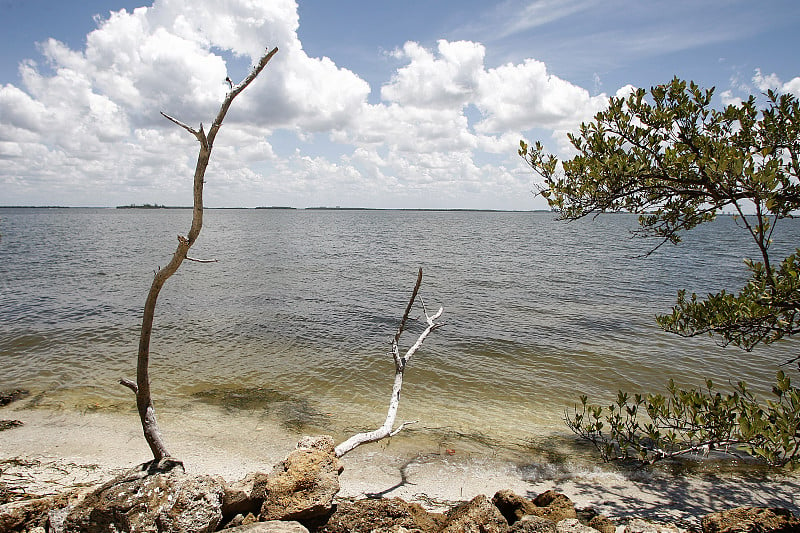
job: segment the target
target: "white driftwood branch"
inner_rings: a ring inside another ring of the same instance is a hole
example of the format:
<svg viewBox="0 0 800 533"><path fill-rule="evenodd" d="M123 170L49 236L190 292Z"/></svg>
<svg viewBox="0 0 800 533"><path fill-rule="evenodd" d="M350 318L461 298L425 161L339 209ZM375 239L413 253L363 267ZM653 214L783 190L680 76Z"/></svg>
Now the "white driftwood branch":
<svg viewBox="0 0 800 533"><path fill-rule="evenodd" d="M417 296L422 279L422 270L420 267L415 287L398 330L391 341L391 350L395 365L395 374L393 386L386 418L382 426L373 431L356 434L335 447L335 455L340 458L360 445L378 441L384 438L396 435L406 426L416 422L404 422L398 428L393 429L399 405L404 373L406 366L411 358L431 332L442 325L434 322L444 313L442 307L432 316L428 315L423 303L423 309L427 325L416 341L406 352L404 356L400 356L398 343L401 335L404 331L406 322Z"/></svg>
<svg viewBox="0 0 800 533"><path fill-rule="evenodd" d="M199 259L186 256L186 260L199 263L215 263L219 261L216 259L204 260L206 259Z"/></svg>

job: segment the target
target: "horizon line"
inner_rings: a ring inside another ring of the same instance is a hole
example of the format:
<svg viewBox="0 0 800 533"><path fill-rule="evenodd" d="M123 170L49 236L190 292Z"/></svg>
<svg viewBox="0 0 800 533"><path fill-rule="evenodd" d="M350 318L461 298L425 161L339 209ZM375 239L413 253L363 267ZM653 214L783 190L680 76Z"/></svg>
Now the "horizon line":
<svg viewBox="0 0 800 533"><path fill-rule="evenodd" d="M267 206L245 207L238 206L232 207L225 206L221 207L210 207L204 206L203 210L285 210L336 211L432 211L497 212L551 212L547 209L503 209L481 208L437 208L369 207L314 206L304 207L278 206ZM96 206L41 205L0 205L0 209L129 209L133 210L186 209L193 209L193 206L175 206L142 204L140 205Z"/></svg>

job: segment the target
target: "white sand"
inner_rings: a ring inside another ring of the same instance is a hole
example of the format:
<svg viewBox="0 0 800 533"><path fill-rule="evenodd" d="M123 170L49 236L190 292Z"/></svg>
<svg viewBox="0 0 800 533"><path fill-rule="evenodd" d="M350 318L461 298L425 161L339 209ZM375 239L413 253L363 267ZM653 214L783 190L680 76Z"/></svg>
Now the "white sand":
<svg viewBox="0 0 800 533"><path fill-rule="evenodd" d="M377 493L423 503L431 509L448 502L468 499L482 493L491 497L497 490L508 489L532 497L551 488L564 493L580 507L592 507L612 518L623 519L633 516L694 526L703 514L738 506L779 506L800 512L800 474L778 474L743 477L724 474L678 477L655 471L641 471L636 475L619 473L604 464L591 468L564 465L532 464L524 467L479 455L449 455L438 450L409 452L378 444L365 445L344 457L341 496L354 497ZM151 458L135 414L80 413L16 407L12 405L0 409L0 419L19 419L24 426L0 432L0 461L17 458L30 464L0 463L1 481L34 493L51 493L76 483L97 483ZM278 426L245 413L234 418L192 409L190 421L181 413L164 414L160 421L171 453L183 460L189 473L211 473L234 481L253 471L268 471L292 449L297 438Z"/></svg>

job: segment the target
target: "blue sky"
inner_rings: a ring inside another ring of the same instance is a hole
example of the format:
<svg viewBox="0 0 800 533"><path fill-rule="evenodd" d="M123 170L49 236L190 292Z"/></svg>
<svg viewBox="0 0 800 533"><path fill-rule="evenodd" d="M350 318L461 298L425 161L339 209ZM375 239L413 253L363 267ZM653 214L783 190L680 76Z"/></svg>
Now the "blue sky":
<svg viewBox="0 0 800 533"><path fill-rule="evenodd" d="M626 0L448 1L368 2L364 1L210 0L99 1L0 0L0 205L113 205L146 202L188 206L196 148L194 138L159 116L162 110L190 124L211 121L224 94L226 74L238 82L265 47L280 46L279 55L236 102L219 136L206 179L207 206L320 205L356 207L533 209L545 207L531 192L535 178L516 154L518 139L539 140L560 156L570 156L566 135L604 106L609 96L669 81L674 75L716 88L716 106L772 88L800 94L797 26L800 21L800 3L793 1L752 2L735 0L655 2Z"/></svg>

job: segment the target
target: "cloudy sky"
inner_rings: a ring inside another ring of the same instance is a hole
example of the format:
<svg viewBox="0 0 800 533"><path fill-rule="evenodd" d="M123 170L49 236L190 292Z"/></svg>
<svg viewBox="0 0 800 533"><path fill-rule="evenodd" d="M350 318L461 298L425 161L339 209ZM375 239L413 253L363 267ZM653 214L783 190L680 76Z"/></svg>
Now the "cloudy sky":
<svg viewBox="0 0 800 533"><path fill-rule="evenodd" d="M197 140L159 115L161 110L191 125L210 124L226 91L226 75L238 83L268 46L281 49L259 78L235 102L218 137L206 179L206 206L245 206L536 209L546 205L531 193L535 178L516 154L519 139L542 140L550 150L568 156L567 134L605 105L609 96L669 81L674 75L716 88L716 105L773 87L800 94L799 36L800 2L735 0L607 0L405 1L171 0L0 0L0 205L109 206L134 203L189 205Z"/></svg>

